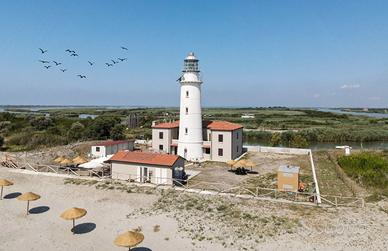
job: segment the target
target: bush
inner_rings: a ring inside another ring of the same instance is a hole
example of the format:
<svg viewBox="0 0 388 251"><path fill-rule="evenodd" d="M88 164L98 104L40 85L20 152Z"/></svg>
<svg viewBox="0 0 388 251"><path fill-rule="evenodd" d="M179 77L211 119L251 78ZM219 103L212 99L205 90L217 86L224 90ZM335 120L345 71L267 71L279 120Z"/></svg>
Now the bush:
<svg viewBox="0 0 388 251"><path fill-rule="evenodd" d="M347 175L354 179L365 187L388 189L388 161L378 154L374 153L366 152L361 152L363 153L354 154L350 156L343 156L338 159L338 163L343 169Z"/></svg>
<svg viewBox="0 0 388 251"><path fill-rule="evenodd" d="M108 117L98 116L92 123L88 128L85 134L86 138L95 139L107 139L111 138L111 132L113 127L117 124L121 122L119 118L113 117Z"/></svg>
<svg viewBox="0 0 388 251"><path fill-rule="evenodd" d="M300 135L296 135L292 137L291 142L291 147L300 148L304 148L308 147L309 143L307 141L305 137L304 139L304 137Z"/></svg>
<svg viewBox="0 0 388 251"><path fill-rule="evenodd" d="M66 138L62 136L45 132L33 132L25 131L27 132L23 132L15 134L7 141L7 145L13 145L22 146L22 148L27 149L33 149L38 147L47 146L53 146L66 144L68 143Z"/></svg>
<svg viewBox="0 0 388 251"><path fill-rule="evenodd" d="M121 124L116 124L111 130L110 135L111 139L116 140L122 140L126 138L125 133L124 135L125 126Z"/></svg>
<svg viewBox="0 0 388 251"><path fill-rule="evenodd" d="M46 117L35 117L30 120L31 127L32 126L38 130L45 130L49 127L53 125L53 123L51 119Z"/></svg>
<svg viewBox="0 0 388 251"><path fill-rule="evenodd" d="M71 126L69 130L68 131L68 138L71 140L78 140L82 138L83 136L84 131L85 127L82 123L78 122L74 122Z"/></svg>

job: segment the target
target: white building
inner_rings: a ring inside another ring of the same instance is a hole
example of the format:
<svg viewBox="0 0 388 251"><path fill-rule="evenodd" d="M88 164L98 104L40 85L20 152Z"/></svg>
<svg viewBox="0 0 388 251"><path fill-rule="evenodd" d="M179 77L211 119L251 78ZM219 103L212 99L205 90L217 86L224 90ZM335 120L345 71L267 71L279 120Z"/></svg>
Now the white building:
<svg viewBox="0 0 388 251"><path fill-rule="evenodd" d="M206 160L227 161L239 157L243 152L243 143L242 136L244 128L240 125L224 121L202 121L201 106L201 86L202 82L198 65L198 60L192 52L184 59L184 67L183 74L179 80L181 85L180 102L180 120L175 122L156 124L152 126L152 147L154 151L172 154L177 154L190 161L202 161Z"/></svg>
<svg viewBox="0 0 388 251"><path fill-rule="evenodd" d="M166 184L170 185L174 184L178 184L184 180L184 160L181 156L146 152L138 152L120 151L112 156L108 161L111 165L111 178L131 181L146 182L157 184Z"/></svg>
<svg viewBox="0 0 388 251"><path fill-rule="evenodd" d="M179 131L178 150L178 154L188 160L195 161L202 160L203 158L202 143L203 145L202 130L201 98L201 86L202 82L200 78L200 73L198 63L199 60L194 56L194 53L191 53L185 58L183 74L180 79L181 88L180 97L180 114Z"/></svg>
<svg viewBox="0 0 388 251"><path fill-rule="evenodd" d="M126 150L133 151L134 147L134 140L121 140L119 141L106 141L97 143L91 146L91 157L96 158L106 157L107 155L111 155L116 153L121 150Z"/></svg>

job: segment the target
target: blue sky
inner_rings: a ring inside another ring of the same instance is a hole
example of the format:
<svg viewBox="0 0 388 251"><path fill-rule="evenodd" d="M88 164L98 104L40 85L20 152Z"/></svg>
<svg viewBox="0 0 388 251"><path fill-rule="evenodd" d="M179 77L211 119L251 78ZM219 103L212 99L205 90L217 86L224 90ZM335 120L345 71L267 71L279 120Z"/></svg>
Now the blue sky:
<svg viewBox="0 0 388 251"><path fill-rule="evenodd" d="M285 1L227 1L153 1L0 1L0 104L87 105L120 105L179 106L179 85L175 81L182 71L183 59L189 51L194 51L199 58L203 77L203 106L323 106L388 107L388 1ZM47 70L39 63L38 59L59 60L68 71L62 73L54 66ZM103 64L118 57L128 57L127 61L108 68ZM70 57L64 51L68 48L76 50L80 57ZM40 54L38 47L48 49L45 55ZM88 79L79 79L76 74L85 74ZM92 68L87 64L88 59L96 63ZM128 47L128 51L121 50L120 46Z"/></svg>

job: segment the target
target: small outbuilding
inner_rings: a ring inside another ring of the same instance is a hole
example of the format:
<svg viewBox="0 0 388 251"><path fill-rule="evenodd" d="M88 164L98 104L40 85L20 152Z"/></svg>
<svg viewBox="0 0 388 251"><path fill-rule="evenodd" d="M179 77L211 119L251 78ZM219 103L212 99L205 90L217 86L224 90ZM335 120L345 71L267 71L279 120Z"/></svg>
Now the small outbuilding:
<svg viewBox="0 0 388 251"><path fill-rule="evenodd" d="M119 151L108 160L107 162L111 164L111 178L116 179L143 182L147 182L155 184L167 184L171 185L175 183L181 183L185 177L184 170L184 164L185 160L181 156L175 155L146 152L141 152Z"/></svg>
<svg viewBox="0 0 388 251"><path fill-rule="evenodd" d="M296 192L298 191L299 181L299 175L300 167L298 166L293 166L285 165L279 167L277 175L278 181L278 190L283 191L289 191Z"/></svg>
<svg viewBox="0 0 388 251"><path fill-rule="evenodd" d="M126 150L133 151L134 147L134 140L125 140L115 141L109 140L111 141L106 141L100 142L91 146L91 157L95 158L99 158L106 157L109 155L112 155L116 153L121 150Z"/></svg>

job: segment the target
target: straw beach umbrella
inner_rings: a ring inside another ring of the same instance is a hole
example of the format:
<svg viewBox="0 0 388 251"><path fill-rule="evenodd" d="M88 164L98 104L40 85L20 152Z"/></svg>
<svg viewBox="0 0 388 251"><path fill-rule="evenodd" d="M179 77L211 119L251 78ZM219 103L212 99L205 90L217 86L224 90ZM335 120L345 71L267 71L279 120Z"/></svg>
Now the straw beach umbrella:
<svg viewBox="0 0 388 251"><path fill-rule="evenodd" d="M75 164L82 164L87 162L87 160L86 160L80 156L79 156L75 158L71 161Z"/></svg>
<svg viewBox="0 0 388 251"><path fill-rule="evenodd" d="M246 166L251 168L251 172L254 165L255 167L255 163L250 160L246 160L245 164Z"/></svg>
<svg viewBox="0 0 388 251"><path fill-rule="evenodd" d="M241 167L246 167L247 165L246 164L246 160L242 159L238 161L234 164L234 166Z"/></svg>
<svg viewBox="0 0 388 251"><path fill-rule="evenodd" d="M73 228L71 229L74 229L75 225L75 219L78 219L86 215L87 213L86 209L74 207L63 212L60 216L63 219L68 220L72 220L73 222Z"/></svg>
<svg viewBox="0 0 388 251"><path fill-rule="evenodd" d="M61 156L59 157L57 157L54 161L54 162L59 163L63 161L65 159Z"/></svg>
<svg viewBox="0 0 388 251"><path fill-rule="evenodd" d="M232 160L228 160L227 163L230 167L231 170L233 166L236 162L237 161Z"/></svg>
<svg viewBox="0 0 388 251"><path fill-rule="evenodd" d="M30 201L34 201L40 199L41 197L41 196L32 192L28 192L26 193L25 193L17 197L18 200L23 201L27 201L27 216L29 213L29 203Z"/></svg>
<svg viewBox="0 0 388 251"><path fill-rule="evenodd" d="M3 187L6 186L10 186L14 184L10 181L5 179L0 179L1 192L0 199L1 201L3 197Z"/></svg>
<svg viewBox="0 0 388 251"><path fill-rule="evenodd" d="M64 159L59 163L62 165L67 165L72 164L72 161L68 159Z"/></svg>
<svg viewBox="0 0 388 251"><path fill-rule="evenodd" d="M114 239L114 244L120 247L125 247L129 248L129 250L139 244L144 240L144 235L141 233L133 231L126 231L126 232L117 236L115 240Z"/></svg>

